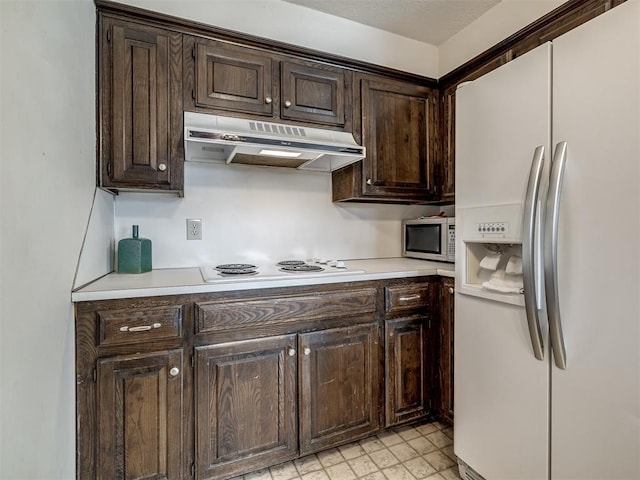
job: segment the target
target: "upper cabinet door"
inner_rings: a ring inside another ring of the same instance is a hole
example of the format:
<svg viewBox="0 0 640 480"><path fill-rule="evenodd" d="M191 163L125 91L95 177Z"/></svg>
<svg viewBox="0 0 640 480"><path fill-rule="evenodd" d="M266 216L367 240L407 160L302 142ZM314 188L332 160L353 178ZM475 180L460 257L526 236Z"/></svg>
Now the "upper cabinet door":
<svg viewBox="0 0 640 480"><path fill-rule="evenodd" d="M272 72L272 59L268 54L249 48L236 46L216 41L198 40L195 47L195 102L197 107L213 108L268 116L272 116L274 111L274 98Z"/></svg>
<svg viewBox="0 0 640 480"><path fill-rule="evenodd" d="M281 118L337 126L345 126L346 121L345 108L347 94L350 90L351 74L349 70L308 62L295 62L288 60L281 62ZM350 101L347 108L351 108Z"/></svg>
<svg viewBox="0 0 640 480"><path fill-rule="evenodd" d="M100 158L101 185L110 188L147 188L165 190L182 190L182 157L181 124L182 106L181 102L182 36L163 30L134 23L114 21L103 19L101 35L101 55L100 102L102 130Z"/></svg>
<svg viewBox="0 0 640 480"><path fill-rule="evenodd" d="M437 97L437 91L418 85L408 83L364 78L361 82L362 124L362 134L367 153L364 172L366 193L374 196L393 194L396 198L419 199L431 199L434 187L434 157L436 140L435 119L435 101Z"/></svg>

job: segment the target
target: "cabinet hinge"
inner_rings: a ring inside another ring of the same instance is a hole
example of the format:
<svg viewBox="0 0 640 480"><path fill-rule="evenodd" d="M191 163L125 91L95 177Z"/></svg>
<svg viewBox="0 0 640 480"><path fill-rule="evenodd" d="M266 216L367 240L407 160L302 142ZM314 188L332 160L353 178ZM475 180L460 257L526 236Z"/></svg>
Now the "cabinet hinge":
<svg viewBox="0 0 640 480"><path fill-rule="evenodd" d="M196 57L196 50L195 45L192 49L191 55L192 53L192 58L195 59Z"/></svg>
<svg viewBox="0 0 640 480"><path fill-rule="evenodd" d="M106 38L109 43L111 40L111 31L109 28L106 32Z"/></svg>
<svg viewBox="0 0 640 480"><path fill-rule="evenodd" d="M194 366L195 368L195 354L192 353L190 356L190 361L192 369Z"/></svg>
<svg viewBox="0 0 640 480"><path fill-rule="evenodd" d="M190 477L193 478L195 477L195 463L193 462L191 462L190 467Z"/></svg>
<svg viewBox="0 0 640 480"><path fill-rule="evenodd" d="M107 176L110 177L111 177L112 173L112 166L111 161L108 161L107 164Z"/></svg>
<svg viewBox="0 0 640 480"><path fill-rule="evenodd" d="M92 378L94 383L98 382L97 381L97 368L94 366L92 373Z"/></svg>
<svg viewBox="0 0 640 480"><path fill-rule="evenodd" d="M192 99L194 100L196 99L195 90L196 89L192 89L191 95L192 93Z"/></svg>

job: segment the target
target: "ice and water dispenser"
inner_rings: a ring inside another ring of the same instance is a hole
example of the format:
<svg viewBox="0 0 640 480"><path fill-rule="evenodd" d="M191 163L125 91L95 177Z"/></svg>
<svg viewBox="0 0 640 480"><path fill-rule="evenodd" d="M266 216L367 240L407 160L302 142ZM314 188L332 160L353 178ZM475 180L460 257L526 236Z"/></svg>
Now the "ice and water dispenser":
<svg viewBox="0 0 640 480"><path fill-rule="evenodd" d="M522 261L522 203L487 207L459 208L455 211L458 226L456 250L463 254L458 257L462 267L459 271L458 288L461 293L517 305L524 305Z"/></svg>

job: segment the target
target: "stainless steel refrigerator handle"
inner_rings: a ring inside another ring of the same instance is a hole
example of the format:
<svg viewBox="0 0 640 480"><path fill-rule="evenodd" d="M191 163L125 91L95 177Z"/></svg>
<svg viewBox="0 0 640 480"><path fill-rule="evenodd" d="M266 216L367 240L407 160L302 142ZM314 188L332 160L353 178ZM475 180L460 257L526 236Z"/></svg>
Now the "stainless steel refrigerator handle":
<svg viewBox="0 0 640 480"><path fill-rule="evenodd" d="M535 229L538 198L542 176L544 160L544 146L538 146L534 153L525 198L522 243L522 256L523 276L525 308L529 332L534 355L539 360L544 360L544 348L537 305L535 270Z"/></svg>
<svg viewBox="0 0 640 480"><path fill-rule="evenodd" d="M556 146L553 158L550 178L549 193L547 199L547 214L545 228L545 286L551 346L556 366L561 369L566 369L566 353L563 336L559 304L557 274L558 267L557 260L559 212L562 183L567 155L567 142L560 142Z"/></svg>

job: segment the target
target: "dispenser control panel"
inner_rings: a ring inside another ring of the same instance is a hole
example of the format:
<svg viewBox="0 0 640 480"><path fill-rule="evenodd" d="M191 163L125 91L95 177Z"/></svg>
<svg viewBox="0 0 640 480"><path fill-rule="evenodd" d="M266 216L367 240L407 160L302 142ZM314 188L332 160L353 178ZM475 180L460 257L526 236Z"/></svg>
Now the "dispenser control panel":
<svg viewBox="0 0 640 480"><path fill-rule="evenodd" d="M509 222L483 222L476 224L476 229L477 233L484 235L485 234L492 234L505 235L509 233Z"/></svg>

